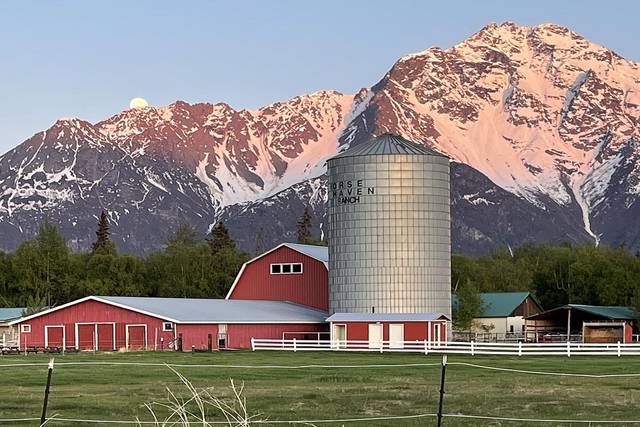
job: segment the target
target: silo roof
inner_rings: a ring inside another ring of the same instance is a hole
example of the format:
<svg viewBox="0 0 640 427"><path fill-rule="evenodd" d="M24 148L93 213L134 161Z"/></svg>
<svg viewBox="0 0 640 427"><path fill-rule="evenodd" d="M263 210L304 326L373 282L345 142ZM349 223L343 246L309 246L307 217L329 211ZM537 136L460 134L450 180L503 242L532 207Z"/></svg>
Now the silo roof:
<svg viewBox="0 0 640 427"><path fill-rule="evenodd" d="M338 158L374 155L428 155L432 156L447 157L442 154L435 151L423 145L389 133L386 133L351 147L333 157L333 159Z"/></svg>

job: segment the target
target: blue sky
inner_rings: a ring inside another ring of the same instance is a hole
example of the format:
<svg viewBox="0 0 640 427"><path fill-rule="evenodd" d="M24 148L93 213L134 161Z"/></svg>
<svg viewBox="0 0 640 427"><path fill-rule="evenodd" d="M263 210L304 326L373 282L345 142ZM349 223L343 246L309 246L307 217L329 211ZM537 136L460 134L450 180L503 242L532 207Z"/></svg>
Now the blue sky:
<svg viewBox="0 0 640 427"><path fill-rule="evenodd" d="M236 108L251 108L321 89L333 89L348 93L376 83L400 56L433 46L450 47L491 22L513 21L525 25L552 22L564 25L632 60L640 61L640 35L637 20L640 15L640 1L525 1L345 1L229 1L225 2L127 1L4 1L0 2L0 153L5 152L40 130L48 128L58 117L76 116L94 122L126 109L130 99L137 96L147 98L152 105L166 105L178 99L189 101L226 102Z"/></svg>

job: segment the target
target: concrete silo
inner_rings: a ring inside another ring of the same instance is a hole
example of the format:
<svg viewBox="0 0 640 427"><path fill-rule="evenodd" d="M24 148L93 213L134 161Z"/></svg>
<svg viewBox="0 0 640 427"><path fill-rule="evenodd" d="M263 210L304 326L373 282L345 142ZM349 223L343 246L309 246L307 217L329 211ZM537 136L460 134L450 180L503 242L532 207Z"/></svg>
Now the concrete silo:
<svg viewBox="0 0 640 427"><path fill-rule="evenodd" d="M448 158L423 146L394 135L385 134L347 149L328 161L329 186L329 285L330 313L423 313L436 312L451 316L450 178Z"/></svg>

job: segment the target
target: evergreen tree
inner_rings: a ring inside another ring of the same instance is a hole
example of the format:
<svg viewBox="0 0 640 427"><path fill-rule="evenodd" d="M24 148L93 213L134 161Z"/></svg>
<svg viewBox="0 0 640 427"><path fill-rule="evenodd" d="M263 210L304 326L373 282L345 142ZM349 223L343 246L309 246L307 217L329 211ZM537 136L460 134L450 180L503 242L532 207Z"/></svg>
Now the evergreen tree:
<svg viewBox="0 0 640 427"><path fill-rule="evenodd" d="M307 244L313 243L312 242L311 230L312 226L312 215L309 206L306 206L302 216L297 223L297 239L298 243Z"/></svg>
<svg viewBox="0 0 640 427"><path fill-rule="evenodd" d="M222 251L226 249L234 251L237 249L235 243L231 237L229 232L223 222L218 222L211 231L209 238L207 240L212 254L215 255Z"/></svg>
<svg viewBox="0 0 640 427"><path fill-rule="evenodd" d="M103 210L100 216L96 233L96 241L93 243L91 252L94 254L98 253L105 254L115 254L115 245L110 239L109 222L108 217L105 211Z"/></svg>
<svg viewBox="0 0 640 427"><path fill-rule="evenodd" d="M457 305L454 310L453 319L454 327L459 330L470 330L473 325L473 319L479 316L485 308L478 288L468 279L458 287L456 295L457 297Z"/></svg>
<svg viewBox="0 0 640 427"><path fill-rule="evenodd" d="M254 256L257 256L263 253L264 253L265 249L264 238L263 230L261 227L260 229L256 235L255 247L254 252Z"/></svg>

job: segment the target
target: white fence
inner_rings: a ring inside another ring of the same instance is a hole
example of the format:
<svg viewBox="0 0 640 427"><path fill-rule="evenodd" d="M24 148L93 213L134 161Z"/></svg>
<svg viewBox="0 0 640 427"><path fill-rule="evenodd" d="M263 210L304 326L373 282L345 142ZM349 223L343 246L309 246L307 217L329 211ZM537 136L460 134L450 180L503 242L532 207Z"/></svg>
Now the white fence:
<svg viewBox="0 0 640 427"><path fill-rule="evenodd" d="M631 344L615 343L608 344L598 343L577 343L573 342L555 343L501 343L469 342L440 342L418 341L382 341L376 342L349 340L345 341L284 339L260 339L252 338L252 350L305 351L331 351L370 352L387 353L391 352L437 354L492 355L521 356L571 356L586 355L636 356L640 355L640 343Z"/></svg>

